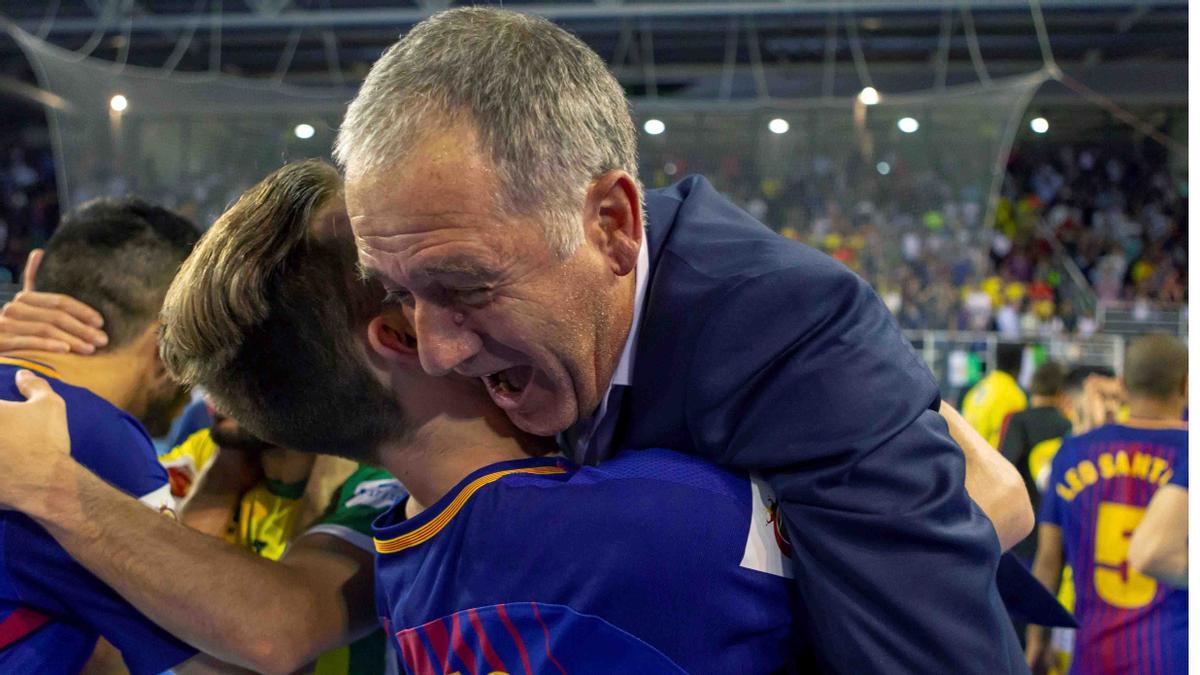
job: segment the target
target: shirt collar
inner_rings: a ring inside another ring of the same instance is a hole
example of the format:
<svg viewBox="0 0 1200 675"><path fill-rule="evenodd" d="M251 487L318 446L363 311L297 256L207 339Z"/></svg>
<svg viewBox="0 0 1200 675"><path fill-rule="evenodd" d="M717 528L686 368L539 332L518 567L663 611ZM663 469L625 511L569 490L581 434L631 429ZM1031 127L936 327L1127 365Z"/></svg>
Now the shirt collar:
<svg viewBox="0 0 1200 675"><path fill-rule="evenodd" d="M636 348L636 342L644 301L645 292L648 285L649 271L649 251L644 236L640 246L635 272L635 296L632 320L628 336L608 390L611 391L613 385L629 386L632 382L633 366Z"/></svg>
<svg viewBox="0 0 1200 675"><path fill-rule="evenodd" d="M626 387L631 385L639 324L649 279L649 257L648 244L643 237L640 247L635 273L635 295L633 312L629 333L613 377L600 401L599 406L592 416L580 419L559 437L560 444L578 461L583 461L587 450L600 424L610 412L608 404L615 386Z"/></svg>

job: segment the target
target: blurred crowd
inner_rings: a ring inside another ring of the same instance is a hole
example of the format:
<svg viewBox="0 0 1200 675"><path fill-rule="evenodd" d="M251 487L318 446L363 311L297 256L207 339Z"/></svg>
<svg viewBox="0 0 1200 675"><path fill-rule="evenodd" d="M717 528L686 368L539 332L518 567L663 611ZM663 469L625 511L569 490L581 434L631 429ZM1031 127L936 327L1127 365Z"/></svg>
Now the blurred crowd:
<svg viewBox="0 0 1200 675"><path fill-rule="evenodd" d="M1089 335L1098 328L1092 296L1097 304L1127 302L1143 308L1155 304L1175 305L1186 302L1187 268L1186 199L1181 188L1171 181L1164 156L1150 156L1138 149L1058 146L1047 150L1016 148L1011 156L996 207L994 231L983 229L987 201L976 185L953 186L953 169L908 173L903 166L859 166L853 159L841 167L817 158L786 186L766 180L754 190L752 181L733 181L732 195L748 210L786 235L818 247L854 269L875 287L905 329L992 330L1008 336ZM855 201L829 197L853 193ZM970 175L973 169L959 166L959 174Z"/></svg>
<svg viewBox="0 0 1200 675"><path fill-rule="evenodd" d="M986 193L971 176L987 175L986 158L962 158L956 165L917 170L901 165L863 163L853 156L836 161L820 155L795 163L787 181L762 180L732 156L713 166L678 161L647 173L651 187L678 179L686 172L700 171L751 213L789 237L809 243L847 264L873 285L905 329L994 330L1008 337L1092 334L1098 327L1088 288L1100 303L1122 302L1179 304L1187 301L1186 199L1168 174L1165 156L1152 156L1137 148L1059 146L1014 149L995 211L995 230L985 230ZM0 170L0 284L17 279L27 252L47 240L58 218L54 166L49 149L12 148ZM249 177L215 174L181 182L179 189L138 185L137 189L202 224L210 222L249 181ZM134 191L119 178L97 174L74 185L78 198Z"/></svg>
<svg viewBox="0 0 1200 675"><path fill-rule="evenodd" d="M46 147L40 150L14 147L0 161L0 283L10 282L21 272L28 250L42 245L53 231L59 217L59 210L53 161L50 150Z"/></svg>

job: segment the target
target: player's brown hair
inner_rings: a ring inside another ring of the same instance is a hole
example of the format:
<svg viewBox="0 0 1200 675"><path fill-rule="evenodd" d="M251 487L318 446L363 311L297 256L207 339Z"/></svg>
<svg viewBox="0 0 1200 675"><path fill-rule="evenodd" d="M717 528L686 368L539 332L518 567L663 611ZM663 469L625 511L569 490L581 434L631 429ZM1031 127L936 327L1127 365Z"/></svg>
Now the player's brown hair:
<svg viewBox="0 0 1200 675"><path fill-rule="evenodd" d="M185 383L204 387L218 407L262 439L290 448L369 461L383 441L399 438L407 431L397 401L366 367L364 346L358 337L380 306L382 289L358 278L352 237L342 203L340 177L331 165L311 160L285 165L245 193L200 240L168 291L162 313L161 356L173 375Z"/></svg>
<svg viewBox="0 0 1200 675"><path fill-rule="evenodd" d="M1129 395L1165 400L1182 393L1187 374L1188 357L1186 343L1165 333L1155 333L1138 338L1128 348L1125 356L1123 382Z"/></svg>
<svg viewBox="0 0 1200 675"><path fill-rule="evenodd" d="M101 314L109 341L105 349L110 350L127 345L144 332L158 316L166 290L201 234L195 224L177 213L138 198L130 197L121 199L101 198L87 202L65 214L46 246L46 253L38 274L38 290L66 294L89 305Z"/></svg>
<svg viewBox="0 0 1200 675"><path fill-rule="evenodd" d="M1039 396L1056 396L1064 392L1066 380L1066 370L1060 363L1053 361L1046 361L1039 366L1033 374L1030 393Z"/></svg>

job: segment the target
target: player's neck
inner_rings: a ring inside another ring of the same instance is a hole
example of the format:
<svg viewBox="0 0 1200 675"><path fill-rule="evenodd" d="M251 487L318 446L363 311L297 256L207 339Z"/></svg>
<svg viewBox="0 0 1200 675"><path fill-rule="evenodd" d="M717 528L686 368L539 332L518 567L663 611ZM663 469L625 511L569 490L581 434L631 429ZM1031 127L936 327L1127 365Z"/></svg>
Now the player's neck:
<svg viewBox="0 0 1200 675"><path fill-rule="evenodd" d="M98 354L85 356L72 353L59 353L30 350L6 352L4 356L35 361L53 368L57 377L66 383L86 389L120 409L128 411L131 404L136 401L143 383L142 372L144 365L132 350L104 351Z"/></svg>
<svg viewBox="0 0 1200 675"><path fill-rule="evenodd" d="M1033 395L1030 400L1030 408L1051 407L1057 407L1058 402L1056 396Z"/></svg>
<svg viewBox="0 0 1200 675"><path fill-rule="evenodd" d="M1129 414L1129 421L1135 424L1139 422L1148 423L1180 424L1184 413L1185 405L1182 399L1174 400L1159 400L1142 397L1131 397L1128 402Z"/></svg>
<svg viewBox="0 0 1200 675"><path fill-rule="evenodd" d="M552 440L534 437L517 430L502 414L470 418L444 416L423 425L402 446L383 454L383 464L409 491L407 515L411 517L439 499L472 473L495 463L544 455L556 451Z"/></svg>

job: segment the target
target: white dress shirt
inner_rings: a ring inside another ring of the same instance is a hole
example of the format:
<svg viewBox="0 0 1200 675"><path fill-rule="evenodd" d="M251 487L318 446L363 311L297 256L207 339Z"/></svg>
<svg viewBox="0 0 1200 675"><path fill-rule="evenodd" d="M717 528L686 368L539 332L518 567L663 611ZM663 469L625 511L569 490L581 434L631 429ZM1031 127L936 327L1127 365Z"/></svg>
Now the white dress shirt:
<svg viewBox="0 0 1200 675"><path fill-rule="evenodd" d="M595 414L586 418L581 418L564 433L565 449L574 461L581 463L589 459L593 461L605 458L608 448L598 448L589 453L589 447L596 438L596 434L609 412L610 402L614 397L614 387L628 387L632 382L637 336L649 278L649 259L648 246L644 236L640 246L635 272L635 296L630 328L622 353L612 378Z"/></svg>

